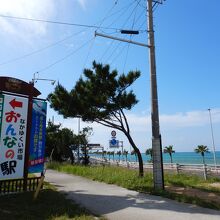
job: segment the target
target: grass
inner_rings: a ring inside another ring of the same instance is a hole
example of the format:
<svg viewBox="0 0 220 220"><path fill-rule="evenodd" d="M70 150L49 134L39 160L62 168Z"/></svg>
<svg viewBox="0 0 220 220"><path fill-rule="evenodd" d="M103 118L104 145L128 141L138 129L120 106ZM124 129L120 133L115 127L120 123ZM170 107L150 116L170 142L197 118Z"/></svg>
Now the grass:
<svg viewBox="0 0 220 220"><path fill-rule="evenodd" d="M150 193L150 194L159 195L182 202L185 202L199 205L199 206L211 208L215 209L220 210L220 203L205 200L195 196L182 195L175 193L167 191L154 191L153 186L153 178L151 173L146 173L143 178L138 177L138 171L120 167L106 166L84 166L65 164L61 164L53 162L53 163L48 164L47 168L53 169L58 171L81 176L94 180L104 182L109 184L113 184L121 186L125 188L141 192ZM193 188L205 191L216 193L220 193L220 189L215 187L211 187L209 183L220 182L220 179L214 178L210 179L206 181L198 176L181 174L171 174L165 173L165 185L170 186L177 186Z"/></svg>
<svg viewBox="0 0 220 220"><path fill-rule="evenodd" d="M45 184L46 188L40 192L39 196L36 201L33 201L33 192L29 192L23 193L0 196L0 219L3 220L47 220L73 220L71 219L78 220L90 220L95 219L93 215L86 210L73 203L69 200L65 198L65 196L61 194L54 190L55 189L48 184Z"/></svg>
<svg viewBox="0 0 220 220"><path fill-rule="evenodd" d="M197 189L215 193L220 193L220 188L214 187L209 184L213 183L220 183L220 179L218 178L209 178L208 180L204 180L204 179L200 177L195 175L177 174L166 174L165 177L165 184L169 186L174 186L189 187Z"/></svg>
<svg viewBox="0 0 220 220"><path fill-rule="evenodd" d="M53 169L61 172L65 172L71 174L73 174L85 177L96 181L105 182L105 183L118 185L128 189L135 190L141 192L147 192L152 191L152 174L148 173L142 178L138 177L138 172L135 170L129 170L125 168L120 167L104 166L85 166L65 164L61 164L54 162L50 164L48 164L47 168Z"/></svg>

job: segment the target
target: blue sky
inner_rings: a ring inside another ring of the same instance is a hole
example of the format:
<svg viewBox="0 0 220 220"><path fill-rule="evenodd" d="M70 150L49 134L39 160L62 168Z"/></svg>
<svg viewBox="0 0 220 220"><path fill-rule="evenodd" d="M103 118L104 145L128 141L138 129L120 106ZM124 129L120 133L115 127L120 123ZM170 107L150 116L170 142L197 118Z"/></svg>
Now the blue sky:
<svg viewBox="0 0 220 220"><path fill-rule="evenodd" d="M12 19L0 17L0 40L1 44L0 59L0 75L15 77L29 82L33 77L34 73L39 72L36 76L40 78L54 79L58 81L69 89L73 87L75 82L80 76L84 68L90 68L93 60L110 64L112 69L117 69L120 73L138 69L143 74L132 87L140 102L127 114L133 137L142 152L151 146L150 96L149 65L148 49L99 37L94 37L95 30L110 35L130 39L130 36L121 35L117 30L102 28L104 27L122 29L140 29L140 35L131 37L132 40L147 43L146 4L146 0L30 0L0 0L0 15L5 15L82 24L95 25L101 28L86 28L67 25L62 25ZM220 4L219 0L212 0L208 5L206 0L168 0L156 8L154 15L158 87L160 122L163 146L174 145L175 151L192 151L198 145L202 144L207 145L212 151L212 142L209 117L207 109L211 108L215 144L216 150L220 151L220 115L219 92L220 49L219 45L220 33L219 22L220 16L219 12ZM95 124L88 124L94 128L94 135L89 138L91 142L108 146L111 130ZM54 117L55 121L78 132L77 119L65 120L52 110L48 109L48 119ZM42 93L42 98L46 98L49 93L55 88L48 81L38 81L35 85ZM117 138L122 141L128 150L130 147L124 135L117 131ZM81 122L81 127L87 126Z"/></svg>

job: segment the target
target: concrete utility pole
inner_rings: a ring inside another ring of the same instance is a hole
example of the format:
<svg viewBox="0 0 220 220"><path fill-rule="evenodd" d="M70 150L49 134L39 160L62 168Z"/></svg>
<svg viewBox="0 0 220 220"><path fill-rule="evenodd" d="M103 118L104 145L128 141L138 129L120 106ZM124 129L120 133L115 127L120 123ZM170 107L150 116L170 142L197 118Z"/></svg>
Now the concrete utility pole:
<svg viewBox="0 0 220 220"><path fill-rule="evenodd" d="M158 4L162 4L164 0L147 0L147 4L148 26L148 36L149 40L148 45L141 43L129 40L119 38L110 36L95 32L95 36L99 36L112 39L137 45L147 47L149 48L150 72L151 84L151 104L152 136L152 140L153 160L153 170L154 188L157 190L163 190L164 188L163 164L162 157L162 148L160 131L159 120L158 100L157 89L156 67L155 50L154 38L153 21L153 8ZM126 34L138 34L138 31L128 30L121 30L121 33Z"/></svg>
<svg viewBox="0 0 220 220"><path fill-rule="evenodd" d="M160 1L151 0L147 0L147 4L148 26L148 39L149 51L150 67L151 89L151 109L152 131L152 140L153 162L153 172L154 188L157 189L164 189L163 163L162 158L162 148L160 131L159 120L158 98L157 91L156 65L155 52L154 34L153 21L153 5L160 4L162 3L162 0Z"/></svg>

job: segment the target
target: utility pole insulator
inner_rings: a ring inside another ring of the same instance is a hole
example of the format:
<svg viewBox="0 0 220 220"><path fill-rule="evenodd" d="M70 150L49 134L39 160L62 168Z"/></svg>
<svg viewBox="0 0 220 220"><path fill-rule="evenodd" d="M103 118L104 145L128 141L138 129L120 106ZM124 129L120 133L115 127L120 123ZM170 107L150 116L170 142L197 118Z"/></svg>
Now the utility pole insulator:
<svg viewBox="0 0 220 220"><path fill-rule="evenodd" d="M131 30L121 30L121 32L120 30L121 34L129 34L138 35L139 33L139 31Z"/></svg>

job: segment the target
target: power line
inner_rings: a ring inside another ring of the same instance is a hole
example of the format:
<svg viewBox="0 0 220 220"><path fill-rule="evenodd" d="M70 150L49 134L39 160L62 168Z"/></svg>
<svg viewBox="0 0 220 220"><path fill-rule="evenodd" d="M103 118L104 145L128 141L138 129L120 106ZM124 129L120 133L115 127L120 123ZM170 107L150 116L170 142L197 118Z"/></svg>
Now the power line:
<svg viewBox="0 0 220 220"><path fill-rule="evenodd" d="M118 16L117 17L114 21L113 19L113 23L112 21L111 24L107 26L109 27L113 25L114 23L118 22L118 21L128 10L128 9L132 7L135 2L134 0L133 3L130 3L123 8L127 10L123 10L121 14Z"/></svg>
<svg viewBox="0 0 220 220"><path fill-rule="evenodd" d="M0 66L14 62L25 58L33 55L43 51L47 49L55 46L73 37L78 35L79 34L84 32L85 30L84 28L83 30L75 33L61 40L55 42L49 45L36 50L31 52L18 57L16 57L12 59L8 60L4 62L0 63Z"/></svg>
<svg viewBox="0 0 220 220"><path fill-rule="evenodd" d="M68 58L74 54L89 43L95 38L93 36L93 38L89 40L83 44L75 50L68 54L62 58L58 60L43 68L35 72L42 72L48 69L61 62Z"/></svg>
<svg viewBox="0 0 220 220"><path fill-rule="evenodd" d="M110 64L114 63L114 62L123 52L126 48L127 46L126 59L125 57L124 69L127 61L128 55L128 54L130 47L130 43L126 43L129 45L126 45L123 47L122 48L118 54L116 54L116 55L112 60ZM111 56L109 56L105 59L107 63L108 61L114 54L117 49L118 49L122 42L118 42L116 46L112 51L110 55ZM109 51L115 41L112 41L111 43L105 51L102 56L101 59L104 57L107 52L108 51ZM135 14L133 22L132 25L132 29L134 26L135 22L137 22L142 16L142 14L141 14L136 18L135 19L136 15ZM138 29L143 27L142 26L144 25L146 21L142 22L140 26L139 25ZM135 36L130 36L130 40L131 39ZM134 9L131 14L129 15L132 15L134 11ZM137 1L140 2L140 0ZM124 39L126 39L125 37Z"/></svg>
<svg viewBox="0 0 220 220"><path fill-rule="evenodd" d="M137 7L141 0L136 0L131 4L130 5L128 8L129 8L135 3L134 7L129 15L128 20L127 18L122 27L123 28L125 26L129 19L129 17L130 19L135 11L134 20L133 18L132 28L134 27L134 23L138 21L142 16L143 13L139 14L141 15L137 17L139 18L136 18ZM114 42L113 40L104 52L101 57L101 60L105 57L106 53L110 50L113 45L115 41ZM120 42L118 43L117 43L116 47L114 47L115 49L111 52L110 56L109 56L105 59L107 63L107 59L108 60L112 57L114 53L120 45L122 43ZM119 16L121 17L126 11L126 10ZM117 58L120 55L116 55ZM122 50L123 51L125 48L122 49ZM116 22L118 19L117 17ZM115 59L116 58L112 59L115 60ZM112 22L111 25L113 24ZM129 45L128 48L129 50ZM125 37L124 39L126 39Z"/></svg>
<svg viewBox="0 0 220 220"><path fill-rule="evenodd" d="M122 49L123 50L119 50L121 51L117 54L116 55L112 60L110 64L111 66L119 56L123 53L127 46L128 45L124 45ZM120 41L120 44L118 46L122 43ZM113 52L114 52L114 51L113 50ZM112 55L112 54L111 53L111 55Z"/></svg>
<svg viewBox="0 0 220 220"><path fill-rule="evenodd" d="M118 2L118 0L116 0L114 3L114 4L106 14L104 18L101 20L99 25L97 29L96 30L100 29L101 26L105 20L117 4ZM86 64L92 50L95 40L95 39L94 37L91 43L86 57L84 63L84 68L82 69L85 69ZM68 112L70 107L71 102L69 102L68 108ZM80 120L80 119L81 118L77 119ZM79 120L78 123L80 122ZM79 128L78 131L80 130ZM63 120L64 122L64 119Z"/></svg>
<svg viewBox="0 0 220 220"><path fill-rule="evenodd" d="M144 8L146 11L146 5L143 4L142 6L141 1L137 0L136 1L140 7Z"/></svg>
<svg viewBox="0 0 220 220"><path fill-rule="evenodd" d="M122 29L123 29L125 25L131 17L133 14L134 12L135 14L138 6L138 2L142 1L140 0L138 0L137 4L136 5L130 14L127 18L123 25L122 26L121 30Z"/></svg>
<svg viewBox="0 0 220 220"><path fill-rule="evenodd" d="M37 22L41 22L54 24L65 25L74 26L90 28L100 28L104 29L115 30L120 31L120 29L118 28L104 27L100 27L96 25L91 25L75 23L64 22L48 20L40 19L29 18L13 16L4 15L0 14L0 17L12 19L23 20ZM143 31L145 30L141 30L139 31Z"/></svg>
<svg viewBox="0 0 220 220"><path fill-rule="evenodd" d="M56 42L42 48L35 50L31 52L18 57L13 58L1 63L0 62L0 66L14 62L27 57L31 56L35 54L43 51L47 49L57 45L83 32L84 32L87 27L83 29L83 30L69 36L61 40L57 41ZM117 0L107 14L100 22L99 29L100 27L101 26L103 22L109 14L113 9L117 3L119 1Z"/></svg>
<svg viewBox="0 0 220 220"><path fill-rule="evenodd" d="M125 71L125 67L127 63L129 48L130 50L130 42L127 47L127 49L125 59L123 69L123 73ZM136 19L137 7L136 5L136 10L135 11L132 25L131 30L133 30ZM132 39L132 35L130 35L130 41ZM140 0L136 3L139 4L140 2Z"/></svg>
<svg viewBox="0 0 220 220"><path fill-rule="evenodd" d="M99 26L96 30L97 32L98 28L99 30L101 26L105 20L109 15L113 9L114 9L118 2L118 0L116 0L114 3L114 4L106 14L102 20L100 22ZM91 44L88 51L86 58L84 62L84 68L85 68L87 61L92 50L93 46L95 42L95 37Z"/></svg>

